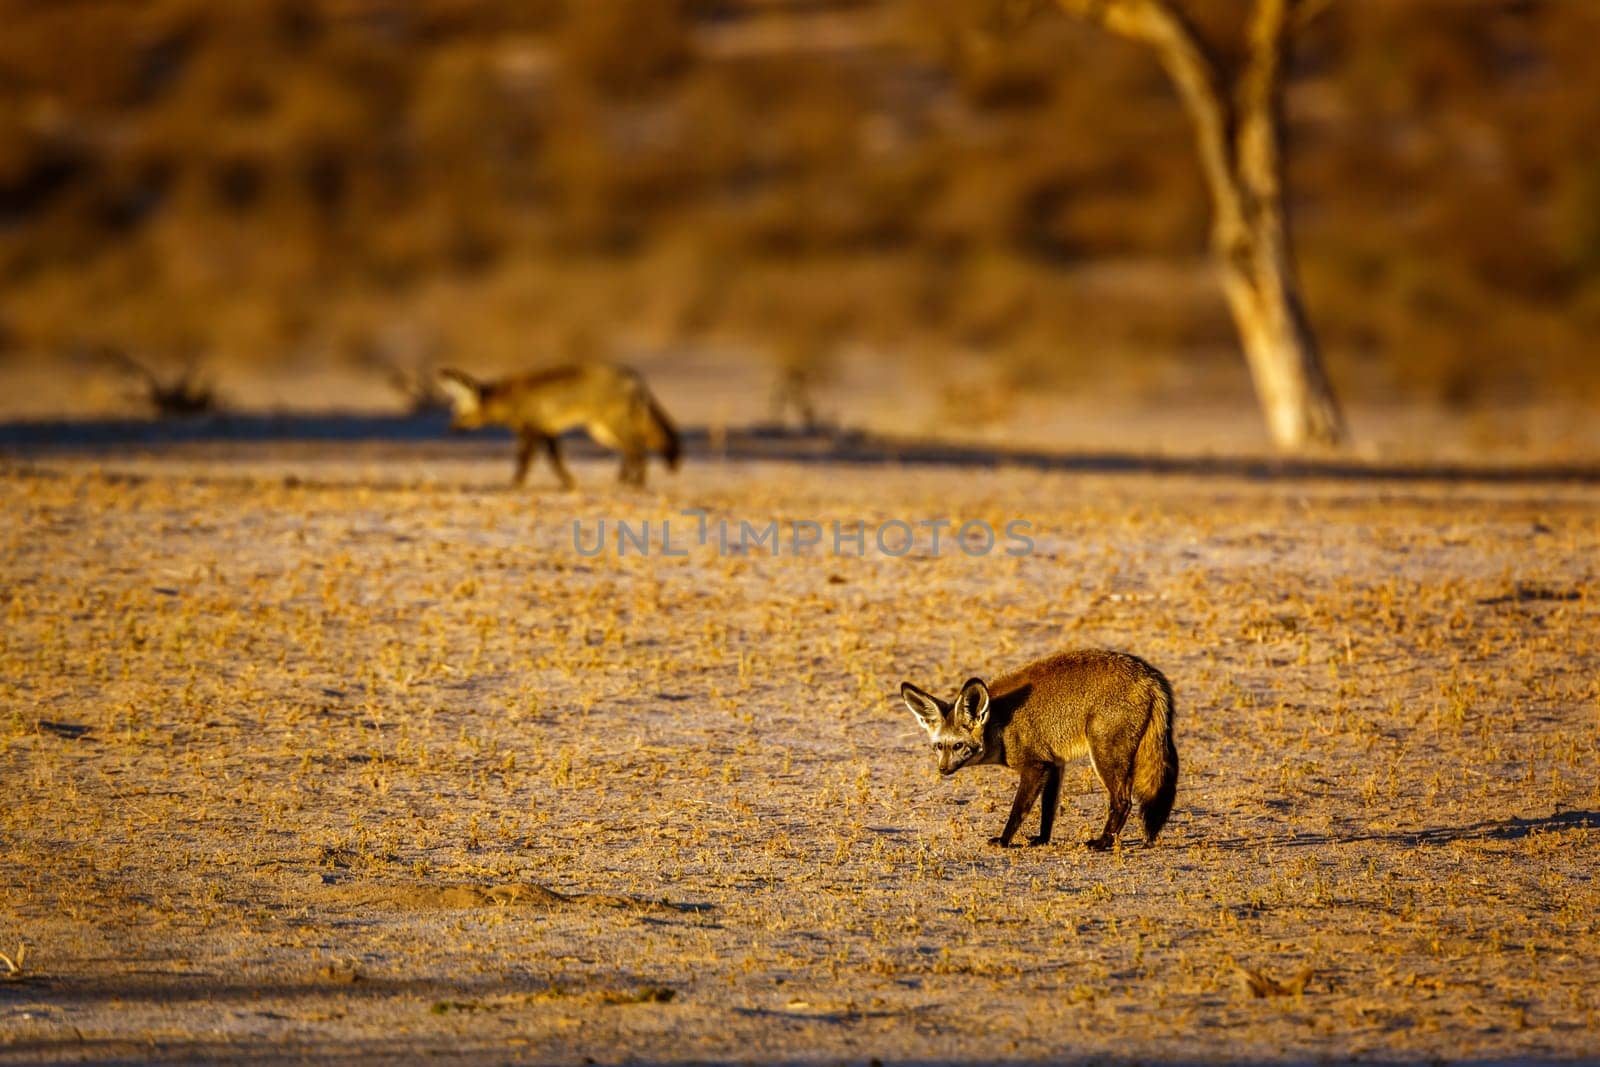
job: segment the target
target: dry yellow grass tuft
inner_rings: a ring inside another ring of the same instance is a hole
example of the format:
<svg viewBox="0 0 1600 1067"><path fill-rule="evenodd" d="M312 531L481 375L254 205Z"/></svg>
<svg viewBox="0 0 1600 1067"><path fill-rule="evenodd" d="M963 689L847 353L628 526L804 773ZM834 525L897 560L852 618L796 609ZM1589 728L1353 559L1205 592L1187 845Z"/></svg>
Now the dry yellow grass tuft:
<svg viewBox="0 0 1600 1067"><path fill-rule="evenodd" d="M1309 980L1315 972L1313 967L1304 967L1292 977L1282 981L1273 978L1264 971L1252 969L1236 965L1234 969L1234 974L1243 989L1256 998L1290 996L1299 997L1304 991Z"/></svg>

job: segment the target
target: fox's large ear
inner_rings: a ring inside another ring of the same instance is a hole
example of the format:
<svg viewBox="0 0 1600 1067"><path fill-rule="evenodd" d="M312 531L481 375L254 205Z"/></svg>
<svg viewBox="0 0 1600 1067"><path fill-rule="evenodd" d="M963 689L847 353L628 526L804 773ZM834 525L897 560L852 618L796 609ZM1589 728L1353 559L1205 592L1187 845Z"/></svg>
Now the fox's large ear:
<svg viewBox="0 0 1600 1067"><path fill-rule="evenodd" d="M936 699L909 682L903 682L901 688L902 699L906 705L916 716L925 729L932 733L939 725L943 716L943 710Z"/></svg>
<svg viewBox="0 0 1600 1067"><path fill-rule="evenodd" d="M990 708L990 694L984 681L976 677L967 679L954 703L961 720L981 727L987 720Z"/></svg>
<svg viewBox="0 0 1600 1067"><path fill-rule="evenodd" d="M458 414L466 414L475 411L480 403L480 388L477 382L467 374L451 369L443 369L438 374L439 385Z"/></svg>

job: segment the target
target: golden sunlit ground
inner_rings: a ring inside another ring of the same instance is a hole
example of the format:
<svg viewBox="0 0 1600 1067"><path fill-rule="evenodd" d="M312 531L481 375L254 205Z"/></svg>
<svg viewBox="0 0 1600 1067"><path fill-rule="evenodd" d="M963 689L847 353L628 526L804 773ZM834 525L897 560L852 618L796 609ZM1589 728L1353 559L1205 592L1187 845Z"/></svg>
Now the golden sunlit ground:
<svg viewBox="0 0 1600 1067"><path fill-rule="evenodd" d="M1516 1062L1600 1058L1600 166L1599 3L1037 3L1032 0L148 0L0 1L0 1064L46 1062L1098 1062ZM1181 774L1174 817L1154 850L1085 851L1105 806L1087 763L1072 769L1050 847L996 850L1016 779L985 767L946 779L897 688L907 678L939 693L1084 645L1123 648L1159 666L1175 686ZM628 363L685 432L684 470L619 490L614 459L574 447L572 494L542 465L515 491L508 436L447 437L439 370L491 377L586 359ZM1268 322L1303 324L1351 432L1336 452L1274 455L1239 340L1265 337L1247 288Z"/></svg>
<svg viewBox="0 0 1600 1067"><path fill-rule="evenodd" d="M1600 787L1599 485L1331 478L1307 480L713 461L700 454L643 493L615 489L612 461L576 461L580 491L561 495L541 468L524 491L505 490L510 448L463 442L459 450L358 449L315 464L268 445L219 461L200 453L14 457L0 467L0 954L0 1059L16 1060L447 1056L551 1061L1533 1058L1593 1055L1600 1007ZM1166 671L1178 693L1179 804L1156 849L1087 853L1104 808L1086 765L1069 777L1053 845L992 849L1015 779L993 767L944 779L895 688L906 677L942 692L1059 648L1099 645L1133 650ZM729 554L693 543L692 507L729 522L1029 521L1034 554L930 554L926 535L901 559L876 553ZM601 519L673 524L675 558L579 554ZM1256 998L1251 979L1299 985L1301 992Z"/></svg>

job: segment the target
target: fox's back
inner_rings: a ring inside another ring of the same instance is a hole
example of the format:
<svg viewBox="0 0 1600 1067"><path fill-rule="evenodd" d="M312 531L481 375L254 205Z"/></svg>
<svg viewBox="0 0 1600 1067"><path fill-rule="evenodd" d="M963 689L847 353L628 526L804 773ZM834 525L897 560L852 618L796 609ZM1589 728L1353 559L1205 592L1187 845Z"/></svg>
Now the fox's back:
<svg viewBox="0 0 1600 1067"><path fill-rule="evenodd" d="M515 426L526 426L553 436L577 427L598 424L614 427L624 426L641 386L637 375L627 368L605 364L577 364L539 370L504 380L493 386L485 404L496 416Z"/></svg>
<svg viewBox="0 0 1600 1067"><path fill-rule="evenodd" d="M1002 743L1005 763L1013 766L1017 760L1065 760L1083 754L1087 747L1087 731L1090 715L1123 717L1142 722L1156 693L1168 684L1158 670L1133 655L1108 650L1090 649L1058 653L1034 662L997 679L988 686L996 713L991 716L992 728Z"/></svg>

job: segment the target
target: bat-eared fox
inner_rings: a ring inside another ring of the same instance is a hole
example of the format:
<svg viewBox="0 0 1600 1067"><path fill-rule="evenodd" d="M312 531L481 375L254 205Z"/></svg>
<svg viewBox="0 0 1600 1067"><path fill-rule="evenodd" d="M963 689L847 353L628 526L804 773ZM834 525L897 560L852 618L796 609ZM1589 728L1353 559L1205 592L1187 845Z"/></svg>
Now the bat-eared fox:
<svg viewBox="0 0 1600 1067"><path fill-rule="evenodd" d="M1158 670L1137 657L1116 651L1082 650L1058 653L987 683L977 677L967 680L952 703L938 699L908 682L901 684L902 698L932 738L940 773L946 776L967 765L1001 764L1020 773L1020 782L1004 831L990 843L1009 846L1024 817L1042 795L1039 833L1030 843L1042 845L1050 840L1066 762L1085 753L1109 797L1109 811L1101 834L1085 842L1091 849L1111 849L1134 801L1138 800L1146 847L1153 844L1169 816L1175 799L1178 765L1173 729L1173 699L1170 684Z"/></svg>
<svg viewBox="0 0 1600 1067"><path fill-rule="evenodd" d="M558 366L492 382L480 382L459 370L440 370L439 381L453 408L452 428L463 431L496 424L508 427L520 438L513 484L522 484L537 448L543 447L564 489L575 484L560 455L559 435L580 426L600 445L622 452L621 483L643 486L648 452L659 451L669 468L676 469L681 455L677 430L637 373L619 365L597 363Z"/></svg>

